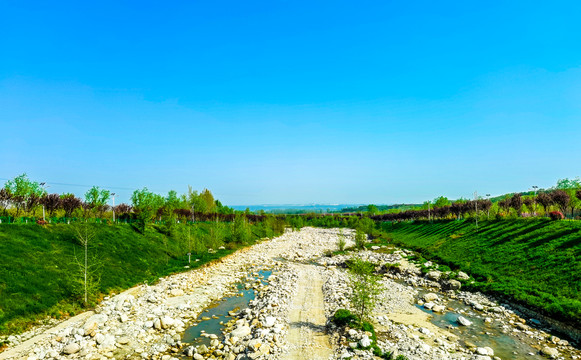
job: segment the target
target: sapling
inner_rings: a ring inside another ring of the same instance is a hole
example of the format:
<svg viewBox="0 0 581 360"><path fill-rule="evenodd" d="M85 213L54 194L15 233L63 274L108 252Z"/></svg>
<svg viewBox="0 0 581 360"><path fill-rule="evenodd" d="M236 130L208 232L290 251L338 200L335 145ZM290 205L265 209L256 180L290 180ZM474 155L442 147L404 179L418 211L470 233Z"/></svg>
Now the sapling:
<svg viewBox="0 0 581 360"><path fill-rule="evenodd" d="M353 257L349 265L349 272L351 277L350 285L352 292L350 300L353 308L359 319L360 325L362 325L364 320L368 320L378 300L379 296L383 290L383 286L380 282L380 277L374 273L375 267L372 263L365 261L358 257Z"/></svg>
<svg viewBox="0 0 581 360"><path fill-rule="evenodd" d="M338 240L337 244L340 251L344 251L345 249L346 244L345 235L344 235L342 230L341 229L338 235Z"/></svg>

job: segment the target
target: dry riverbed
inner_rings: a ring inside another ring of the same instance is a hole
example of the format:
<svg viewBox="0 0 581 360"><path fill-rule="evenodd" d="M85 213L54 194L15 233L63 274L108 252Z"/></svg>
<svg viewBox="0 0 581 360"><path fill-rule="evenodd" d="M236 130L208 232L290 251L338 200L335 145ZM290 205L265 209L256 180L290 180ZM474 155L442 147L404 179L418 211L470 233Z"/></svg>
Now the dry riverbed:
<svg viewBox="0 0 581 360"><path fill-rule="evenodd" d="M187 359L344 359L374 359L370 350L361 350L361 345L368 345L370 335L357 330L332 326L329 319L338 308L349 308L349 279L344 267L345 261L352 255L324 256L330 250L336 250L339 231L344 232L348 247L354 243L352 230L302 228L299 232L288 232L277 238L263 242L202 268L164 278L154 285L143 285L107 299L93 312L86 313L50 328L37 329L15 341L13 346L0 353L0 359L141 359L164 360ZM434 272L424 276L415 265L406 262L406 250L376 248L375 251L362 251L358 255L377 264L377 270L383 274L382 283L385 289L373 316L379 346L382 350L404 355L410 359L459 359L472 360L541 358L581 359L581 353L568 342L551 335L534 321L521 318L508 306L485 296L460 291L459 284L442 279L442 273ZM216 301L236 293L236 283L255 290L255 297L246 307L230 311L218 333L203 333L210 341L202 345L182 343L184 332L192 325L204 326L198 317ZM257 277L261 269L272 273L266 282ZM401 264L394 268L385 264Z"/></svg>

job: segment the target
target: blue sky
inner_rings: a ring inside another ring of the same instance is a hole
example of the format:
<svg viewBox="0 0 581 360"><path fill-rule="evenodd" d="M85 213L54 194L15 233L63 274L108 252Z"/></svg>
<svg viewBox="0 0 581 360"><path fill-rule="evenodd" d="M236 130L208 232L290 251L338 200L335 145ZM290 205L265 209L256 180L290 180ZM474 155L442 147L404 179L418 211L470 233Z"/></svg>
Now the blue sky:
<svg viewBox="0 0 581 360"><path fill-rule="evenodd" d="M559 178L581 176L578 158L581 153L581 10L580 2L449 2L341 1L153 2L149 1L53 2L0 1L0 182L25 172L34 180L51 183L50 191L84 193L91 184L111 188L126 202L132 190L145 186L162 194L172 189L184 193L189 185L200 190L207 187L226 204L295 203L384 203L419 202L443 195L453 198L468 197L474 192L498 194L554 185Z"/></svg>

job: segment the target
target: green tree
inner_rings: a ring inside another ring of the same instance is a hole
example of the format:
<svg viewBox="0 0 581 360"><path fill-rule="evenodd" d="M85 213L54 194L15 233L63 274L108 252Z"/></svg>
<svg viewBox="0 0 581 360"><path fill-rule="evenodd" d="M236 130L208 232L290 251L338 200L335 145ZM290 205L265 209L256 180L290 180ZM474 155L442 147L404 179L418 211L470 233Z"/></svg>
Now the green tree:
<svg viewBox="0 0 581 360"><path fill-rule="evenodd" d="M358 316L360 324L369 319L370 315L374 308L383 289L379 276L375 275L374 270L375 267L372 263L365 261L358 257L353 257L350 262L349 265L351 296L350 298L352 306Z"/></svg>
<svg viewBox="0 0 581 360"><path fill-rule="evenodd" d="M236 242L243 244L247 244L250 239L251 234L250 233L250 229L246 221L246 217L240 214L236 214L235 218L231 226L231 241Z"/></svg>
<svg viewBox="0 0 581 360"><path fill-rule="evenodd" d="M444 196L442 196L435 198L433 201L433 206L436 207L442 207L451 205L451 202L448 198Z"/></svg>
<svg viewBox="0 0 581 360"><path fill-rule="evenodd" d="M88 190L85 194L85 201L88 206L91 210L95 211L98 217L102 217L107 208L107 204L110 198L111 192L105 189L101 189L97 186L93 186L92 188Z"/></svg>
<svg viewBox="0 0 581 360"><path fill-rule="evenodd" d="M208 189L204 189L200 194L200 196L199 196L201 200L204 204L205 213L214 213L216 209L216 205L214 197L212 193Z"/></svg>
<svg viewBox="0 0 581 360"><path fill-rule="evenodd" d="M11 201L16 206L17 212L16 216L18 216L21 210L31 211L38 203L38 201L46 192L38 182L31 181L25 172L11 180L8 180L5 184L5 188L11 195Z"/></svg>
<svg viewBox="0 0 581 360"><path fill-rule="evenodd" d="M146 224L154 219L159 209L164 205L165 199L161 195L155 194L144 187L143 189L134 191L131 198L133 209L139 224L141 232L144 232Z"/></svg>
<svg viewBox="0 0 581 360"><path fill-rule="evenodd" d="M377 206L373 204L369 204L367 207L367 211L368 215L372 216L377 214L379 211Z"/></svg>

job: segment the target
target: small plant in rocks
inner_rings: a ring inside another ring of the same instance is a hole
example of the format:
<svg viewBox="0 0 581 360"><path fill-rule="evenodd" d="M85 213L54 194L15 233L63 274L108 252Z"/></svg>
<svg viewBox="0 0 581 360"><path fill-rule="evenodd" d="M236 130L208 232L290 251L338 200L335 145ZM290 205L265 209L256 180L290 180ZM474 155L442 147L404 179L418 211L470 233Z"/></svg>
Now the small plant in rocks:
<svg viewBox="0 0 581 360"><path fill-rule="evenodd" d="M337 247L338 245L339 251L343 252L345 250L346 242L345 237L342 231L341 231L338 236Z"/></svg>
<svg viewBox="0 0 581 360"><path fill-rule="evenodd" d="M349 326L357 322L357 317L348 310L346 309L338 309L335 313L332 318L332 322L338 326L342 327L343 326Z"/></svg>

